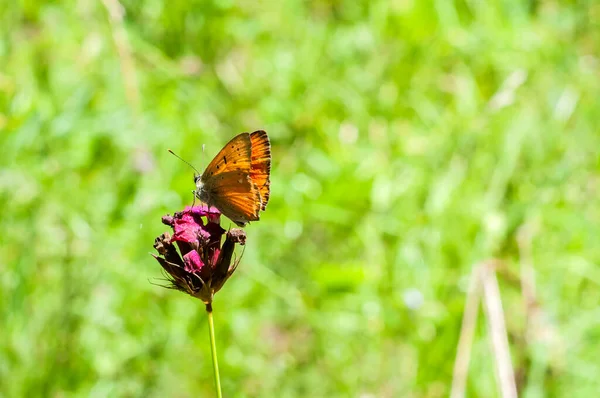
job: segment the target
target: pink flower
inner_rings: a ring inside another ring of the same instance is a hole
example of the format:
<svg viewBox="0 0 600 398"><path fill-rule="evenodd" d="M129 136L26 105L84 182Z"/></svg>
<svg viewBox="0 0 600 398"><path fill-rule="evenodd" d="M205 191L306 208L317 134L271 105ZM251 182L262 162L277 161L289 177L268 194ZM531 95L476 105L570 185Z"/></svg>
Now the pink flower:
<svg viewBox="0 0 600 398"><path fill-rule="evenodd" d="M172 216L167 215L162 218L163 223L173 228L173 235L165 233L155 239L154 246L160 256L153 255L168 274L171 284L170 288L182 291L202 300L206 304L211 303L215 293L218 292L237 267L239 259L232 262L232 258L236 243L244 246L246 236L243 230L235 228L227 232L220 225L220 213L214 208L209 209L205 206L187 207L181 212L176 213ZM226 238L221 246L223 234Z"/></svg>

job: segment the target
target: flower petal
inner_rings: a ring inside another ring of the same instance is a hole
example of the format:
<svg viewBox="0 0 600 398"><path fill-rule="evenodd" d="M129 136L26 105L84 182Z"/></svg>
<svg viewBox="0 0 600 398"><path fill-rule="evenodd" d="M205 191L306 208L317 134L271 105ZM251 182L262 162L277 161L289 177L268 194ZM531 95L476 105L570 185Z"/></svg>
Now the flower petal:
<svg viewBox="0 0 600 398"><path fill-rule="evenodd" d="M218 222L218 218L221 214L217 208L211 206L210 209L205 205L201 205L199 206L193 206L195 207L187 206L184 210L184 212L195 214L208 217L210 222L216 222L211 220L209 219L211 218L217 217L217 224Z"/></svg>
<svg viewBox="0 0 600 398"><path fill-rule="evenodd" d="M220 241L221 236L225 231L219 224L214 222L219 220L220 213L215 209L208 210L207 206L197 206L195 207L188 207L182 212L175 213L173 217L163 217L163 222L169 223L173 227L174 231L173 239L180 242L189 242L187 243L197 242L201 238L210 241ZM202 218L203 216L207 217L208 222L206 224Z"/></svg>
<svg viewBox="0 0 600 398"><path fill-rule="evenodd" d="M201 260L200 256L196 250L193 250L183 256L183 260L185 265L185 270L190 273L196 273L201 271L204 265L203 261Z"/></svg>
<svg viewBox="0 0 600 398"><path fill-rule="evenodd" d="M204 225L202 220L198 215L197 219L193 214L183 212L175 215L173 224L174 234L173 239L177 241L185 242L190 243L198 241L198 234L202 226Z"/></svg>

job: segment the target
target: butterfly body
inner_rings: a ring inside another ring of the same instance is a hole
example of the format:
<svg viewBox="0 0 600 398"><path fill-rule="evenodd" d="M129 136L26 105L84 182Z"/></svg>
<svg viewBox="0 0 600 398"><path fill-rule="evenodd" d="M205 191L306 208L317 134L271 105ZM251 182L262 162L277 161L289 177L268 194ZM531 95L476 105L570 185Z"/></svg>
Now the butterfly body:
<svg viewBox="0 0 600 398"><path fill-rule="evenodd" d="M242 133L232 139L216 156L201 175L194 178L196 186L195 194L198 199L205 203L210 207L214 206L224 215L240 226L244 226L250 221L259 221L259 212L265 209L269 199L270 191L270 170L271 162L270 143L266 132L260 130L252 133Z"/></svg>

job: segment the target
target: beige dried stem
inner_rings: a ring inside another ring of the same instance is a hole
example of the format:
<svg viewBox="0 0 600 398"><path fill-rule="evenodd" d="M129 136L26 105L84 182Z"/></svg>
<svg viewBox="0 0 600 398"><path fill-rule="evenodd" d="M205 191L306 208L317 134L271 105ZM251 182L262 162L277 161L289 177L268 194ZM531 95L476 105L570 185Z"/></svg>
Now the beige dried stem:
<svg viewBox="0 0 600 398"><path fill-rule="evenodd" d="M129 103L137 115L140 109L140 105L138 87L136 75L135 65L125 28L123 23L123 19L125 12L124 7L120 4L118 0L103 0L103 3L108 12L112 35L119 57L124 83L126 96Z"/></svg>
<svg viewBox="0 0 600 398"><path fill-rule="evenodd" d="M517 398L517 392L504 316L498 283L496 276L496 269L498 262L494 260L488 260L474 267L471 277L457 351L454 369L451 394L451 398L461 398L465 396L465 389L471 350L476 324L480 298L483 298L485 313L491 345L495 362L497 377L502 398Z"/></svg>
<svg viewBox="0 0 600 398"><path fill-rule="evenodd" d="M476 267L471 274L462 323L457 350L457 354L454 366L452 383L451 398L463 398L464 394L470 359L470 355L477 319L479 303L481 294L479 273L480 275L480 268Z"/></svg>

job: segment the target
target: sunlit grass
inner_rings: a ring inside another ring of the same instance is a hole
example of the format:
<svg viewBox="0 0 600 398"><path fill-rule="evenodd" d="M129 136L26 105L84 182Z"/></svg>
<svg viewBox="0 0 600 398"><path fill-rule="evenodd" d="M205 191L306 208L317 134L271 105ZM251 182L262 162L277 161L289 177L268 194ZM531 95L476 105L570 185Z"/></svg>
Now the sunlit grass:
<svg viewBox="0 0 600 398"><path fill-rule="evenodd" d="M521 256L516 236L525 224L531 229L531 260L536 273L537 298L544 315L543 338L527 341L519 284L499 276L516 371L525 375L520 387L527 396L592 396L598 389L598 324L600 237L599 82L597 7L592 2L567 5L553 1L527 2L319 2L309 6L293 1L235 6L217 2L124 2L124 19L111 22L104 2L30 2L0 5L0 193L2 238L0 242L0 396L212 396L213 382L205 316L195 301L154 286L147 279L162 277L151 255L153 239L165 230L159 217L192 202L192 171L166 152L169 147L201 169L224 142L239 132L266 129L273 143L272 198L262 220L247 227L248 242L240 268L214 302L224 396L448 396L467 282L473 263L495 256L509 263L508 275L518 278ZM468 395L488 397L498 393L484 325L478 328L468 382ZM133 70L122 67L130 56Z"/></svg>

